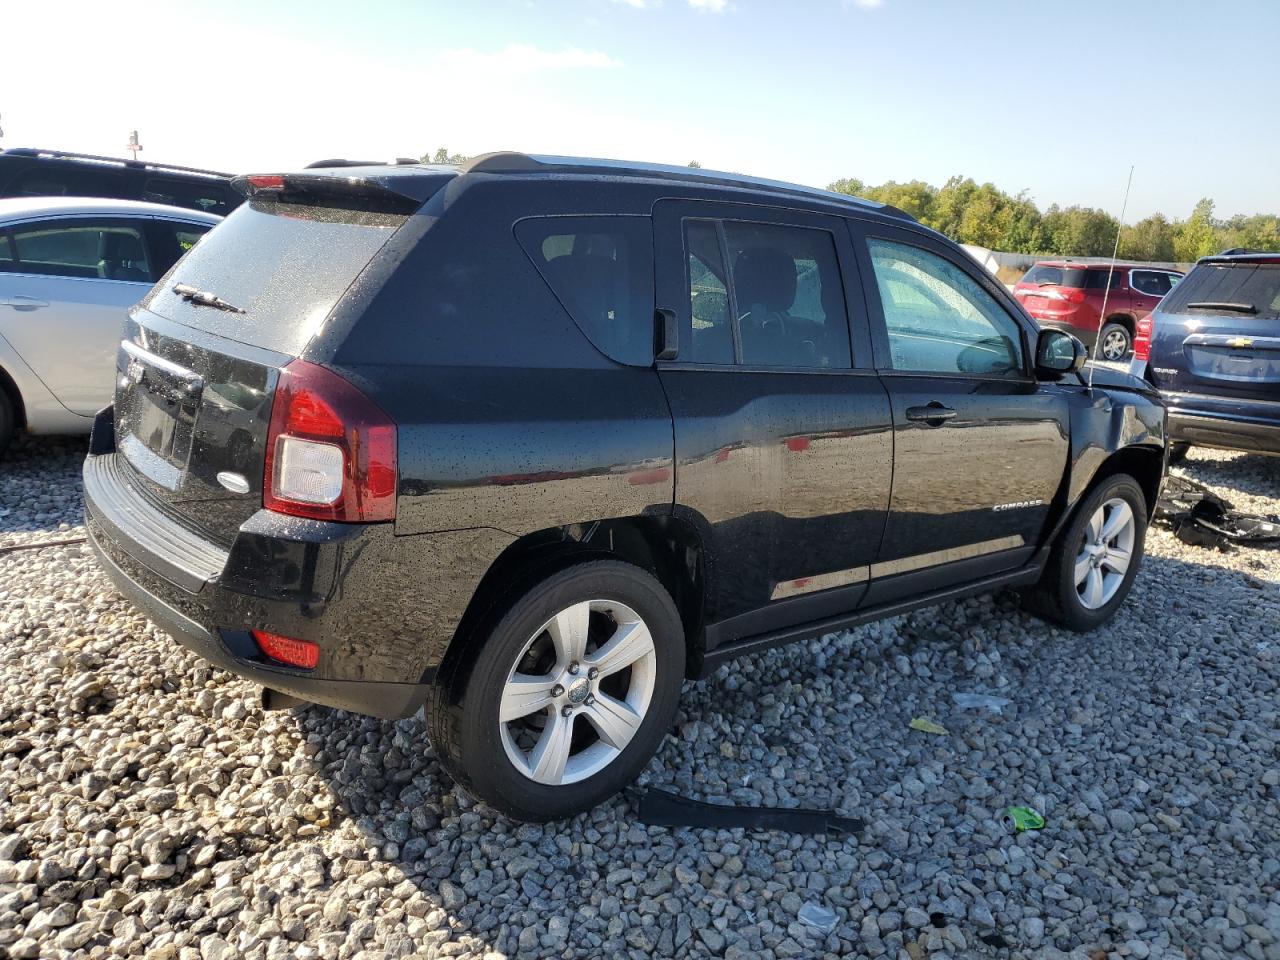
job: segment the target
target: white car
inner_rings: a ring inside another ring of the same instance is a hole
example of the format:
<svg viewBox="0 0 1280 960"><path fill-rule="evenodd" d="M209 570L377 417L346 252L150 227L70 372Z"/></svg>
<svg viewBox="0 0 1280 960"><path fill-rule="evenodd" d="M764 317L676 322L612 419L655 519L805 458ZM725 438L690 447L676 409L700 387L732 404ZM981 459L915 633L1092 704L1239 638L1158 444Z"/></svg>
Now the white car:
<svg viewBox="0 0 1280 960"><path fill-rule="evenodd" d="M115 358L126 313L187 249L222 218L186 208L134 201L52 197L0 199L0 452L17 429L39 434L88 433L96 412L112 402Z"/></svg>

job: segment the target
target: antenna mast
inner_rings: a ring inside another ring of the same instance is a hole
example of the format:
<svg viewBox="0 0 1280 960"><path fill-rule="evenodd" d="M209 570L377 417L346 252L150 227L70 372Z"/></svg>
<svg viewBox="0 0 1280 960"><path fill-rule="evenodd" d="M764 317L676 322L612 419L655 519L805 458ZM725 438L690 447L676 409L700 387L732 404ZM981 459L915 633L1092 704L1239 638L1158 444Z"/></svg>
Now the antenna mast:
<svg viewBox="0 0 1280 960"><path fill-rule="evenodd" d="M1101 338L1102 329L1106 322L1106 308L1117 258L1119 245L1124 224L1134 169L1131 165L1126 186L1112 257L1107 276L1107 282L1104 293L1099 324L1099 332L1094 344L1093 355L1089 370L1087 389L1092 390L1093 377Z"/></svg>

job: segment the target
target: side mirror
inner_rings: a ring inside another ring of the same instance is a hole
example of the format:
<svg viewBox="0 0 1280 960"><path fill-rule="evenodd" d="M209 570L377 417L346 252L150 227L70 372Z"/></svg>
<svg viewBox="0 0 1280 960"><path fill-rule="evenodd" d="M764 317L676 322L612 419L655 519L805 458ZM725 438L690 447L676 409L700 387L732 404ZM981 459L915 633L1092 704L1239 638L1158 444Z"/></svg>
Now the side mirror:
<svg viewBox="0 0 1280 960"><path fill-rule="evenodd" d="M1083 343L1075 337L1062 331L1054 329L1045 329L1040 332L1037 342L1035 358L1035 368L1037 375L1055 379L1069 373L1081 371L1088 357L1088 352Z"/></svg>

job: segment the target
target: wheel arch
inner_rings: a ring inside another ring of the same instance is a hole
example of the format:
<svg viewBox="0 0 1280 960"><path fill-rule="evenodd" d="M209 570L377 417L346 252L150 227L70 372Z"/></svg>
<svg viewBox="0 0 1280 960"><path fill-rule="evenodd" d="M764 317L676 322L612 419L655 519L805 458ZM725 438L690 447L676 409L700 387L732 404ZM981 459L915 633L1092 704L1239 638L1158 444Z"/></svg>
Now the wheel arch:
<svg viewBox="0 0 1280 960"><path fill-rule="evenodd" d="M26 428L26 414L24 402L15 380L4 367L0 365L0 391L11 403L14 413L14 430L20 430Z"/></svg>
<svg viewBox="0 0 1280 960"><path fill-rule="evenodd" d="M1131 339L1135 335L1136 325L1136 321L1133 315L1128 313L1114 313L1107 316L1103 321L1103 325L1110 323L1115 323L1125 327L1129 334Z"/></svg>
<svg viewBox="0 0 1280 960"><path fill-rule="evenodd" d="M541 530L521 537L508 545L486 570L465 609L440 664L438 675L443 685L455 691L467 675L487 631L514 601L542 580L566 568L592 560L613 559L629 563L650 573L668 590L681 617L686 641L686 676L695 677L701 668L705 558L701 541L691 523L669 515L643 515L624 518L577 523Z"/></svg>

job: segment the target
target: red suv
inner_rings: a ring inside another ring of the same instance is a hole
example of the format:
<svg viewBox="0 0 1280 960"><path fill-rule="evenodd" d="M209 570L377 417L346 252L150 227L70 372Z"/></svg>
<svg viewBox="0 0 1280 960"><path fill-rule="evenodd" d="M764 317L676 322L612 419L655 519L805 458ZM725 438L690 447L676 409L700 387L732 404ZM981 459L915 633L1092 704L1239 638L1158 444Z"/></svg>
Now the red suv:
<svg viewBox="0 0 1280 960"><path fill-rule="evenodd" d="M1137 322L1148 316L1162 298L1183 275L1177 271L1134 264L1117 264L1113 269L1110 263L1082 263L1070 261L1041 261L1034 265L1014 288L1014 294L1030 314L1043 325L1061 328L1078 337L1092 350L1097 340L1101 339L1098 351L1104 360L1117 361L1125 359L1131 351ZM1104 294L1106 299L1104 324L1103 319ZM1109 292L1107 288L1109 271L1111 275Z"/></svg>

